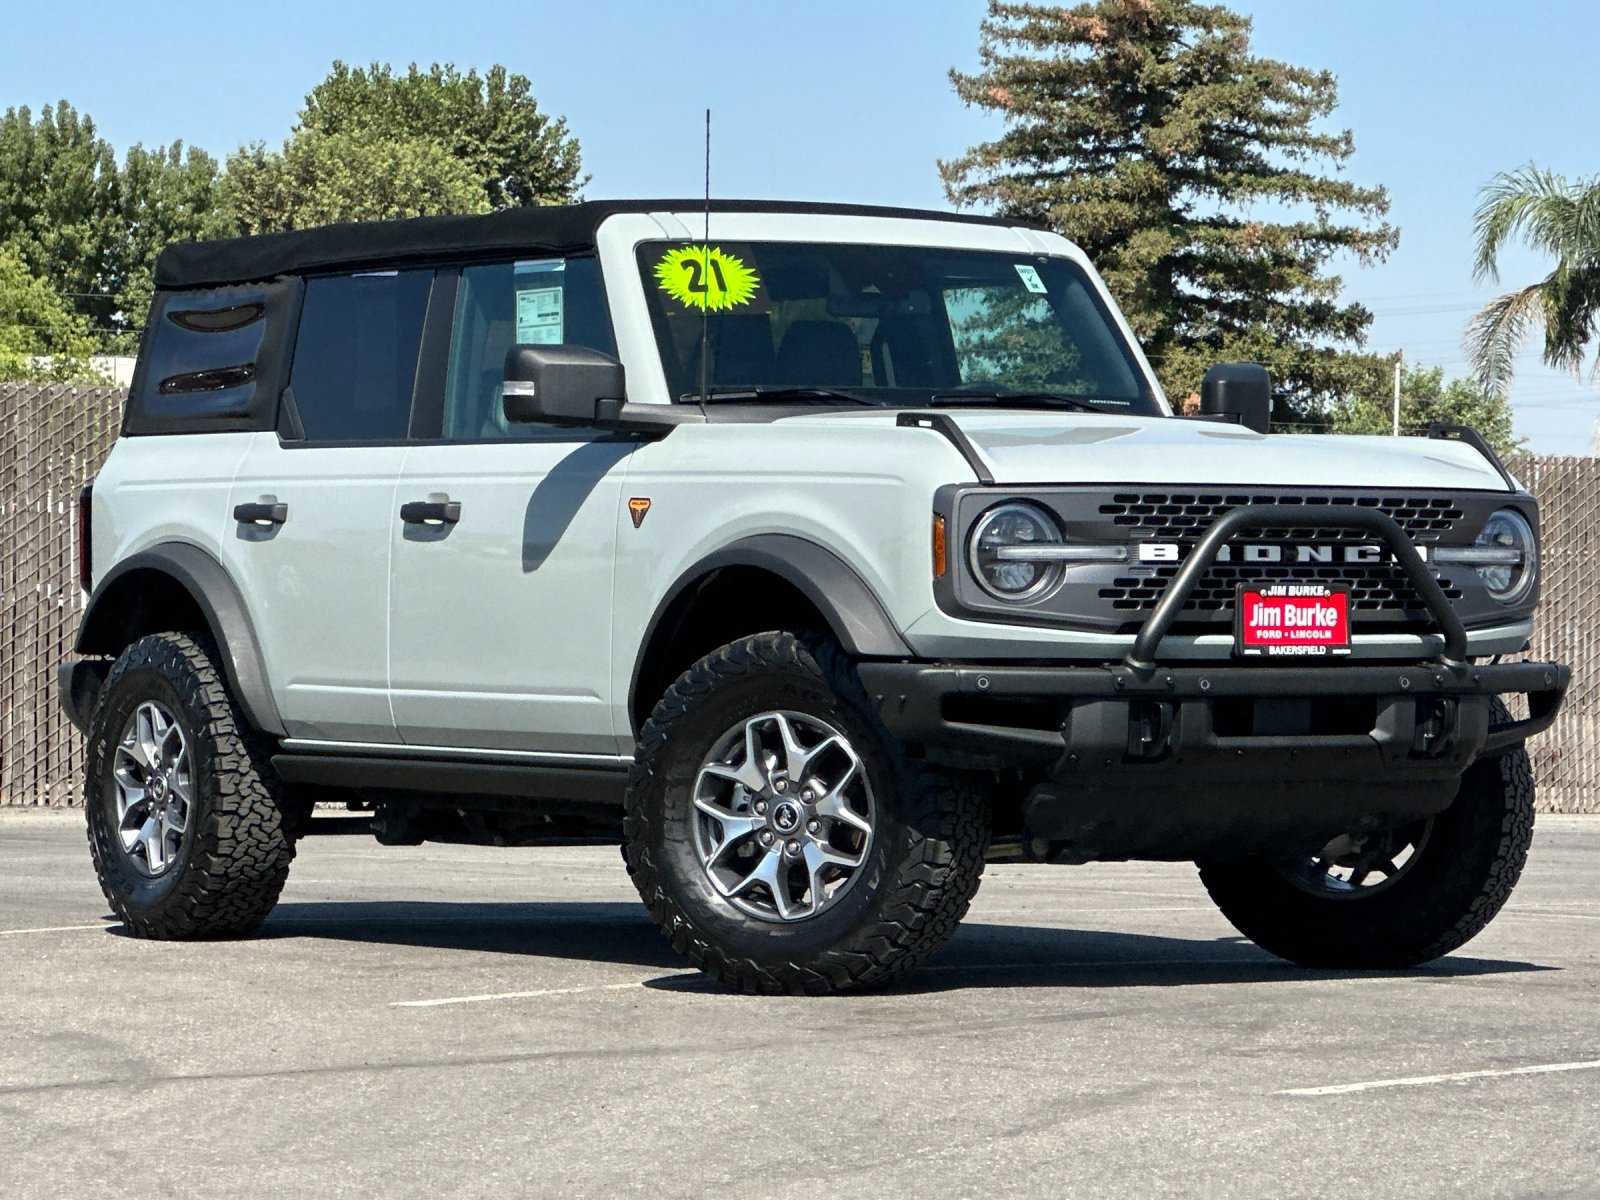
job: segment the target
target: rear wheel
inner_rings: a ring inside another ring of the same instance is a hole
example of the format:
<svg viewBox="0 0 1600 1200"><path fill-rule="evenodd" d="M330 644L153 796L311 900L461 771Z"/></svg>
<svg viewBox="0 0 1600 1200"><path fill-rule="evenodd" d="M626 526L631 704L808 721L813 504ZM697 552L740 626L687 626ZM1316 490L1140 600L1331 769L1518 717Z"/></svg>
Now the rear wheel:
<svg viewBox="0 0 1600 1200"><path fill-rule="evenodd" d="M1240 932L1275 955L1309 967L1405 968L1451 953L1480 932L1507 901L1524 866L1534 825L1534 783L1526 751L1521 747L1497 757L1478 761L1465 774L1453 805L1435 817L1367 834L1341 836L1291 861L1201 865L1200 876L1213 899Z"/></svg>
<svg viewBox="0 0 1600 1200"><path fill-rule="evenodd" d="M738 990L818 993L885 983L921 963L952 935L978 886L989 830L984 797L964 780L915 766L876 719L846 657L831 643L805 643L785 632L744 638L706 656L672 684L644 728L627 795L625 857L638 891L674 947L715 978Z"/></svg>
<svg viewBox="0 0 1600 1200"><path fill-rule="evenodd" d="M184 633L145 636L124 651L108 674L90 724L85 799L91 853L106 901L131 932L142 937L169 939L237 936L252 931L275 905L295 851L268 758L268 747L246 725L229 695L209 644Z"/></svg>

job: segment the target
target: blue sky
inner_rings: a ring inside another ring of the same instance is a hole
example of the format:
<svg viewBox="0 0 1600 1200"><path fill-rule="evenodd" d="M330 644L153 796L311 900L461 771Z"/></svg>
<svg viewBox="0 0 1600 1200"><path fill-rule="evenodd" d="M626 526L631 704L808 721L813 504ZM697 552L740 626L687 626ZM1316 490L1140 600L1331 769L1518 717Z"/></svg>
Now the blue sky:
<svg viewBox="0 0 1600 1200"><path fill-rule="evenodd" d="M66 98L93 116L117 149L183 138L220 155L249 140L284 137L305 94L334 59L505 64L530 76L543 106L567 117L582 140L591 196L695 195L701 187L701 111L714 109L713 187L720 194L946 206L933 163L998 130L992 118L962 108L947 83L949 66L974 67L982 0L906 0L652 4L595 0L582 5L482 0L457 7L413 0L311 4L287 0L272 6L96 3L10 6L0 47L0 107ZM1389 188L1401 248L1379 267L1343 266L1349 294L1374 309L1372 347L1463 373L1460 332L1474 308L1495 291L1470 277L1471 221L1478 188L1497 171L1533 161L1575 177L1600 172L1593 115L1600 110L1600 75L1592 67L1593 5L1588 0L1408 2L1404 0L1238 0L1232 6L1254 17L1256 52L1336 72L1343 102L1333 124L1354 130L1357 149L1348 174ZM1584 453L1600 410L1600 391L1542 367L1535 351L1524 357L1513 392L1519 431L1540 452ZM1537 278L1543 263L1518 251L1503 262L1507 287Z"/></svg>

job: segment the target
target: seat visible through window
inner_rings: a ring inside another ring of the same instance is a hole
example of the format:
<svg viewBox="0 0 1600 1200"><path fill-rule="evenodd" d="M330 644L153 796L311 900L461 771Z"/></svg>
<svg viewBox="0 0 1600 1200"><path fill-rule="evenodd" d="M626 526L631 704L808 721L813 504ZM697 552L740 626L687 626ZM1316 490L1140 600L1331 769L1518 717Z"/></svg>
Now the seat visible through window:
<svg viewBox="0 0 1600 1200"><path fill-rule="evenodd" d="M805 319L795 321L786 332L777 356L776 375L782 384L796 386L853 387L862 384L862 368L860 347L850 326L838 321Z"/></svg>

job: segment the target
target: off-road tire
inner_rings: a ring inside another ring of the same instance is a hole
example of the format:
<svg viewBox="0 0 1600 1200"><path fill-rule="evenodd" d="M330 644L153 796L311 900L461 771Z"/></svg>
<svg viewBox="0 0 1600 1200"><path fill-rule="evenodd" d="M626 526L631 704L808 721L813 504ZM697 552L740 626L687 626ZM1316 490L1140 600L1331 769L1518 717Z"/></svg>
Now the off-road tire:
<svg viewBox="0 0 1600 1200"><path fill-rule="evenodd" d="M1452 953L1479 933L1507 901L1526 862L1534 824L1534 782L1525 748L1518 747L1499 756L1478 761L1464 774L1460 790L1452 805L1438 816L1413 868L1371 897L1322 898L1294 885L1278 869L1259 860L1227 865L1201 865L1200 878L1223 913L1242 934L1271 953L1303 966L1357 969L1402 969Z"/></svg>
<svg viewBox="0 0 1600 1200"><path fill-rule="evenodd" d="M728 988L745 992L821 994L881 985L905 976L951 938L980 883L990 826L986 793L969 780L912 762L878 720L846 655L832 642L773 631L745 638L712 651L682 674L660 699L643 729L626 793L623 852L631 876L653 918L676 950ZM877 827L864 874L835 907L805 921L782 925L761 922L739 911L708 884L690 843L691 791L700 763L718 735L741 717L783 707L815 715L847 733L869 774L878 805Z"/></svg>
<svg viewBox="0 0 1600 1200"><path fill-rule="evenodd" d="M216 652L207 640L186 633L162 633L143 637L122 652L107 675L90 722L84 795L92 857L101 888L114 913L134 936L165 940L238 937L253 932L276 904L294 854L294 842L280 801L266 741L246 724L217 666ZM132 710L144 700L157 700L179 719L190 749L193 790L188 832L180 858L163 874L151 879L132 869L118 842L112 763L119 737Z"/></svg>

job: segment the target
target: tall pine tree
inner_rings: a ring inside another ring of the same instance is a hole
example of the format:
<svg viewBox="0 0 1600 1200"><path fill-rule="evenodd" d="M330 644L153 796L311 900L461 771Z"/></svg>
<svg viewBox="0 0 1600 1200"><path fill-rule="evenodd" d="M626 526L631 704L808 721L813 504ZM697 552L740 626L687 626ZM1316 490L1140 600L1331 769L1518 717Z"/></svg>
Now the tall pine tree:
<svg viewBox="0 0 1600 1200"><path fill-rule="evenodd" d="M1353 152L1352 135L1320 128L1337 104L1333 75L1252 55L1250 20L1224 8L1180 0L1105 0L1068 7L992 0L981 30L981 71L950 73L961 100L1003 116L1003 134L939 166L950 201L1049 225L1082 246L1104 275L1175 400L1193 390L1210 362L1233 359L1262 361L1272 370L1286 415L1319 418L1339 403L1382 389L1389 361L1359 352L1372 316L1363 306L1340 302L1341 281L1328 267L1341 252L1364 264L1383 260L1399 236L1385 221L1387 193L1335 177Z"/></svg>

